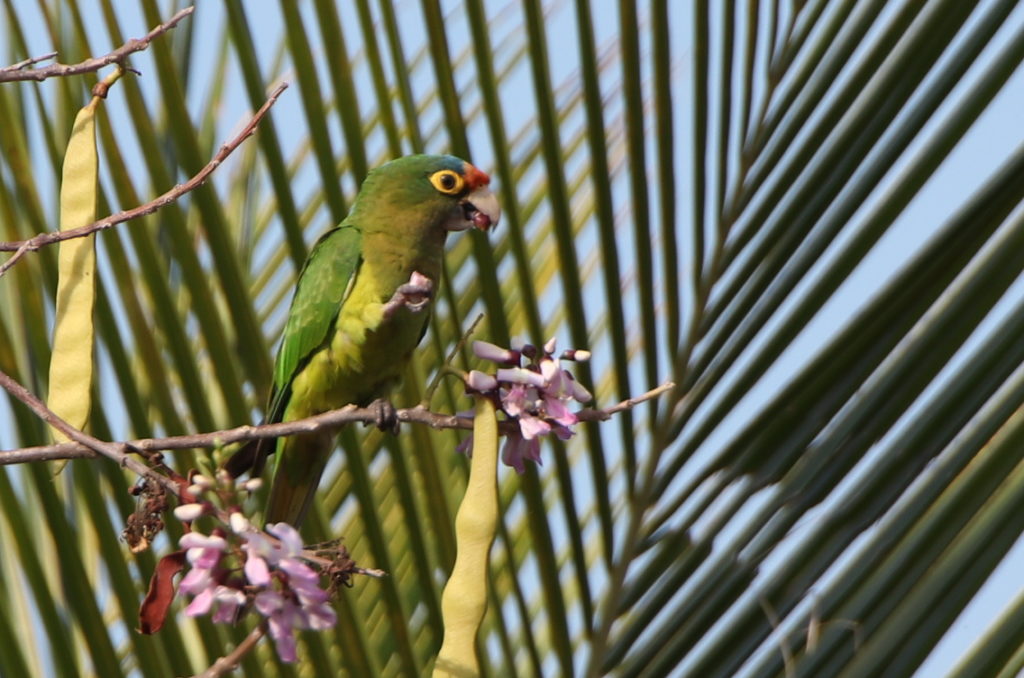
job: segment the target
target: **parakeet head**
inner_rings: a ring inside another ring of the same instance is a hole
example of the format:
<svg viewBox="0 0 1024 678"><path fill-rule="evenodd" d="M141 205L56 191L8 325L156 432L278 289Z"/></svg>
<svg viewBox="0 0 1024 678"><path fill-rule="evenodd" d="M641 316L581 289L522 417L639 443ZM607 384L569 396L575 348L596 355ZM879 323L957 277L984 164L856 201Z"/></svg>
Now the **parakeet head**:
<svg viewBox="0 0 1024 678"><path fill-rule="evenodd" d="M421 217L420 223L448 231L459 231L474 227L484 232L499 222L500 210L497 200L488 187L490 179L487 174L466 161L450 155L422 155L403 156L371 171L365 181L353 209L370 218L376 212L379 217L387 217L394 209L413 210Z"/></svg>

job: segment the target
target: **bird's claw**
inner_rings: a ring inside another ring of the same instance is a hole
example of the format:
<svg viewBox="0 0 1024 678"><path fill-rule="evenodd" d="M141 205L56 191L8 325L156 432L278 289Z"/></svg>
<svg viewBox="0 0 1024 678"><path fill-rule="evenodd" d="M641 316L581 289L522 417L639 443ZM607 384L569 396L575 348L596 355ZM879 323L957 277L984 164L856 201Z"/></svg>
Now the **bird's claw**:
<svg viewBox="0 0 1024 678"><path fill-rule="evenodd" d="M397 435L399 431L399 421L397 411L393 404L388 399L380 398L371 402L370 407L374 412L374 423L377 428L382 431L388 431L393 434Z"/></svg>
<svg viewBox="0 0 1024 678"><path fill-rule="evenodd" d="M388 302L384 306L384 317L389 318L401 308L406 308L413 312L420 312L425 309L433 298L434 284L431 279L419 273L414 271L408 282L399 286Z"/></svg>

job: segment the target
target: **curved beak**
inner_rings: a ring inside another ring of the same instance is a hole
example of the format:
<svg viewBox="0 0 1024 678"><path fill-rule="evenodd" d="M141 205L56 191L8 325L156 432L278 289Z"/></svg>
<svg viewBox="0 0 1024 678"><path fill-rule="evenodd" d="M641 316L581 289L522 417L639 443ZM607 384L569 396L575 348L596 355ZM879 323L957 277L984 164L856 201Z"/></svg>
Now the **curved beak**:
<svg viewBox="0 0 1024 678"><path fill-rule="evenodd" d="M496 198L488 187L490 180L488 175L468 162L463 166L463 174L470 191L460 203L463 211L463 222L457 227L448 230L462 230L471 226L482 231L486 231L497 224L500 218L500 207Z"/></svg>
<svg viewBox="0 0 1024 678"><path fill-rule="evenodd" d="M462 202L465 217L467 221L471 222L473 227L485 232L497 224L500 218L500 207L496 197L486 186L480 186L468 194Z"/></svg>

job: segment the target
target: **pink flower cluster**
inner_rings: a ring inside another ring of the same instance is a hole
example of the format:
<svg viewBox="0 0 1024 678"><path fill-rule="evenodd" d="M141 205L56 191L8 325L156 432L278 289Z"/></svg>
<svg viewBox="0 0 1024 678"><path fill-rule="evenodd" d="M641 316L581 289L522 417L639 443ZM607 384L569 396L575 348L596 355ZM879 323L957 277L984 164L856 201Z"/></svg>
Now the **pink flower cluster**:
<svg viewBox="0 0 1024 678"><path fill-rule="evenodd" d="M218 526L210 536L193 531L182 536L179 542L191 567L178 586L179 594L193 596L184 613L193 617L212 613L213 622L234 623L248 604L266 618L270 635L274 640L279 657L286 662L297 661L295 631L305 629L321 630L331 628L337 623L336 614L328 601L329 593L320 587L320 574L308 564L300 535L294 527L285 523L268 524L265 532L258 530L239 512L232 512L229 519L230 531ZM193 520L209 510L209 504L180 505L174 512L178 518L187 521Z"/></svg>
<svg viewBox="0 0 1024 678"><path fill-rule="evenodd" d="M499 367L493 376L473 369L467 377L467 387L472 392L493 395L504 413L519 424L519 430L507 436L502 455L503 462L522 474L525 470L525 459L541 463L539 437L552 434L565 441L574 434L573 426L577 423L577 416L568 408L571 402L587 403L593 397L572 375L559 364L561 360L581 362L589 359L591 353L581 350L567 350L555 359L556 341L552 338L541 349L527 343L518 349L508 349L483 341L474 341L473 350L478 357L496 363ZM459 451L467 453L471 450L472 436L459 445Z"/></svg>

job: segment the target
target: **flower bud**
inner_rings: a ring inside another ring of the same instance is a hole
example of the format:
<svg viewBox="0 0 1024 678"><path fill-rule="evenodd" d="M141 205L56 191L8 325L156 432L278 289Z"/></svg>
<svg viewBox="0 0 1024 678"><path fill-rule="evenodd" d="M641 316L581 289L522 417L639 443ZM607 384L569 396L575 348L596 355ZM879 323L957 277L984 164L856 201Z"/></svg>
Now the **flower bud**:
<svg viewBox="0 0 1024 678"><path fill-rule="evenodd" d="M245 481L241 484L242 489L248 492L253 492L257 491L262 487L263 481L261 478L252 478Z"/></svg>
<svg viewBox="0 0 1024 678"><path fill-rule="evenodd" d="M227 541L222 537L214 535L207 535L197 532L190 532L183 535L179 540L179 547L185 549L213 549L222 551L227 548Z"/></svg>
<svg viewBox="0 0 1024 678"><path fill-rule="evenodd" d="M517 367L515 368L505 368L497 370L497 380L500 382L505 382L517 384L523 384L541 388L545 387L545 380L543 376L537 372Z"/></svg>
<svg viewBox="0 0 1024 678"><path fill-rule="evenodd" d="M539 366L541 375L543 378L545 387L551 385L562 371L557 362L549 358L545 358L540 361Z"/></svg>
<svg viewBox="0 0 1024 678"><path fill-rule="evenodd" d="M561 356L561 360L568 360L578 362L586 362L590 360L591 356L591 352L586 350L578 349L569 349L564 351Z"/></svg>
<svg viewBox="0 0 1024 678"><path fill-rule="evenodd" d="M476 356L482 359L501 364L514 362L518 360L516 354L512 351L488 342L478 340L473 342L473 351Z"/></svg>
<svg viewBox="0 0 1024 678"><path fill-rule="evenodd" d="M214 485L213 481L208 477L198 473L194 473L191 478L191 484L199 487L205 490L213 487Z"/></svg>
<svg viewBox="0 0 1024 678"><path fill-rule="evenodd" d="M471 370L466 379L466 383L469 388L475 391L482 392L492 391L498 388L498 382L496 378L492 376L476 370Z"/></svg>
<svg viewBox="0 0 1024 678"><path fill-rule="evenodd" d="M251 530L252 526L246 517L240 512L237 511L232 513L229 518L229 523L231 528L235 533L240 534Z"/></svg>
<svg viewBox="0 0 1024 678"><path fill-rule="evenodd" d="M174 517L183 522L190 522L195 520L201 516L206 512L206 505L199 503L181 504L173 510Z"/></svg>
<svg viewBox="0 0 1024 678"><path fill-rule="evenodd" d="M583 403L589 402L593 397L591 393L575 379L570 379L569 381L572 393L572 397L578 402Z"/></svg>

